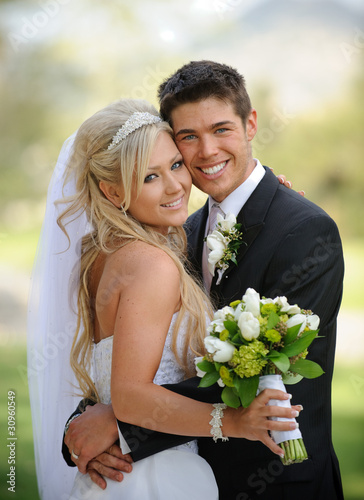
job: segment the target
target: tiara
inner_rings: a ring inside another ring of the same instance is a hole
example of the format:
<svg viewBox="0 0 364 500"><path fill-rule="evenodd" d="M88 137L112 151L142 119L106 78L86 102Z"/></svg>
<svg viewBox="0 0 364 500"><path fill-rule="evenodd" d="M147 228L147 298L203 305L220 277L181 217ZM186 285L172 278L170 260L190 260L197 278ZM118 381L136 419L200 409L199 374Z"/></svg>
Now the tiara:
<svg viewBox="0 0 364 500"><path fill-rule="evenodd" d="M134 112L128 119L124 124L113 137L111 144L108 146L108 150L112 149L116 145L124 139L131 133L145 125L161 122L163 121L160 117L152 114L148 112Z"/></svg>

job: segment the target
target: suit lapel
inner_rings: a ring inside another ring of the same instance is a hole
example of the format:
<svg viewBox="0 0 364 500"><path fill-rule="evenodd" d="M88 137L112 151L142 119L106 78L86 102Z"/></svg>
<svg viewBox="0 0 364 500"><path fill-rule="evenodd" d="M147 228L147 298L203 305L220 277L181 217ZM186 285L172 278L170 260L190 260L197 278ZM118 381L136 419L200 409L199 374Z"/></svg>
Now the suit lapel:
<svg viewBox="0 0 364 500"><path fill-rule="evenodd" d="M238 215L237 222L242 224L241 230L243 234L243 242L238 251L237 260L239 268L241 266L243 258L263 228L265 219L271 203L279 185L279 182L274 174L266 167L264 167L266 171L265 175L252 194ZM223 295L224 284L238 269L236 265L232 263L224 274L220 284L216 285L217 277L217 273L214 275L211 286L211 294Z"/></svg>

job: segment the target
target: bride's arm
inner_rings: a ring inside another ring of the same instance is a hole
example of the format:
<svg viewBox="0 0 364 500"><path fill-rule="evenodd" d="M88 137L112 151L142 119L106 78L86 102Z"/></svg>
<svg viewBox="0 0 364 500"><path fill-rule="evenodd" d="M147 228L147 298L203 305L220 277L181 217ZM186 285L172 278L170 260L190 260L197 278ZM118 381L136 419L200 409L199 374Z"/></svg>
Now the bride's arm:
<svg viewBox="0 0 364 500"><path fill-rule="evenodd" d="M163 387L152 383L161 359L166 336L173 313L178 307L180 296L180 283L178 270L172 260L163 252L154 248L143 256L139 254L140 247L134 248L131 261L127 268L132 269L133 277L121 291L115 323L111 386L112 403L115 415L120 420L150 429L166 433L190 436L210 436L210 425L212 405L194 400L169 391ZM280 455L281 449L269 438L267 430L288 430L292 428L290 423L268 421L267 417L273 415L272 410L266 404L270 398L284 399L288 397L279 391L268 391L253 402L249 408L236 410L227 407L223 420L223 435L231 437L242 437L252 440L260 440L274 452ZM276 416L292 417L292 411L275 407L273 411Z"/></svg>
<svg viewBox="0 0 364 500"><path fill-rule="evenodd" d="M142 426L178 435L193 436L210 436L211 404L196 402L153 384L154 375L159 365L171 317L179 302L179 275L173 263L166 254L155 249L154 258L148 254L138 256L134 244L131 259L126 258L126 252L115 256L110 274L110 282L113 278L113 295L117 294L115 287L115 270L120 279L116 280L121 284L119 305L112 326L114 333L114 365L112 377L113 402L120 420L132 422L136 431L138 422ZM233 410L228 408L225 413L223 431L225 435L246 437L247 439L260 440L276 453L280 453L281 449L275 445L268 435L268 430L289 430L291 424L268 421L267 416L278 416L290 418L295 409L291 410L272 406L265 406L269 399L286 399L286 395L279 391L265 391L246 409ZM85 424L86 413L73 421L66 436L65 441L70 450L75 449L79 457L77 464L79 470L84 473L89 461L105 450L95 447L94 425ZM101 430L98 436L107 437L107 425L102 423L113 419L112 409L101 405L105 415L94 415L99 405L95 405L89 412L88 422L93 419ZM105 314L107 323L110 319L110 312L105 306L105 300L101 300L99 312L100 320ZM105 468L102 474L115 480L115 471L104 462ZM156 446L149 446L146 456L160 451L157 435ZM115 423L108 435L112 442L115 438ZM204 389L200 389L195 398L203 397ZM150 440L140 442L140 449ZM104 458L97 457L101 464ZM128 272L121 272L122 268Z"/></svg>

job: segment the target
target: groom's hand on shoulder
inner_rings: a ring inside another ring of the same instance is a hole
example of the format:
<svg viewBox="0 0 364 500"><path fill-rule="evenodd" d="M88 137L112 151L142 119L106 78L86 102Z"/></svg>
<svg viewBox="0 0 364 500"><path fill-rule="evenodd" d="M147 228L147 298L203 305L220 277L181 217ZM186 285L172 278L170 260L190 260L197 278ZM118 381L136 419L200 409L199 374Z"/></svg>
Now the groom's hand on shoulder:
<svg viewBox="0 0 364 500"><path fill-rule="evenodd" d="M292 189L292 182L286 179L286 176L283 174L281 174L276 176L279 182L289 189ZM297 191L299 195L305 196L305 191L301 190L302 191ZM274 173L273 167L269 169Z"/></svg>

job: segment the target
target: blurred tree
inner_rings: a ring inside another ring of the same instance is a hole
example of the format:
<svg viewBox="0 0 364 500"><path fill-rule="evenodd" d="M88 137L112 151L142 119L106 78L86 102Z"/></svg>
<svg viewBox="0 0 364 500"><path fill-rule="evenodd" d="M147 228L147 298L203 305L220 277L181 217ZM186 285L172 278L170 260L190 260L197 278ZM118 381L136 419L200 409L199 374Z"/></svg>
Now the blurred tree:
<svg viewBox="0 0 364 500"><path fill-rule="evenodd" d="M0 226L17 227L26 212L34 215L36 205L43 204L51 173L63 141L76 130L80 123L98 109L119 97L144 98L156 104L156 94L159 83L181 64L196 54L209 58L210 54L203 51L205 40L213 40L224 48L227 35L235 36L234 19L223 22L215 12L215 22L208 23L208 16L199 11L190 19L191 8L178 2L137 0L132 3L121 0L102 5L97 0L62 3L57 0L32 1L13 0L0 2L0 102L2 117L0 124ZM342 231L349 236L364 236L364 227L361 219L364 173L359 167L363 154L362 134L364 117L362 105L364 79L362 74L344 95L331 104L323 103L317 111L293 116L278 107L275 89L270 84L258 82L249 90L259 114L259 129L253 145L256 156L280 173L286 174L294 183L295 188L305 189L308 197L322 206L337 220ZM59 10L59 14L51 16L42 28L15 49L9 34L22 35L26 24L45 17L45 4ZM176 44L163 42L163 37L172 37L177 32ZM196 208L201 200L190 205Z"/></svg>
<svg viewBox="0 0 364 500"><path fill-rule="evenodd" d="M305 190L307 197L321 206L336 220L343 235L347 237L364 237L364 221L361 215L364 208L364 171L361 167L364 155L363 131L364 127L364 110L362 104L364 97L364 70L354 80L350 88L346 90L344 95L312 112L294 117L279 131L274 131L274 127L269 130L269 120L265 119L266 128L272 133L266 132L266 143L259 141L259 131L257 135L258 145L254 152L262 162L274 168L276 173L283 173L294 182L294 188Z"/></svg>

